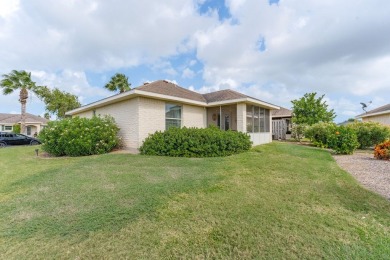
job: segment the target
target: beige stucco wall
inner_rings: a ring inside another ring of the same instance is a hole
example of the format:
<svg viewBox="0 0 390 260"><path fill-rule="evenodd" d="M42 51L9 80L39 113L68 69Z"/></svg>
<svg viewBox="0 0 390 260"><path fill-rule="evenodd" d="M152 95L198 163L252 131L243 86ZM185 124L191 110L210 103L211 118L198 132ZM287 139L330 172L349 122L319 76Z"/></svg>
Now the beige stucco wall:
<svg viewBox="0 0 390 260"><path fill-rule="evenodd" d="M157 131L165 131L165 101L140 97L139 100L139 124L138 129L139 133L137 141L138 142L137 149L141 146L143 141L148 135L153 133Z"/></svg>
<svg viewBox="0 0 390 260"><path fill-rule="evenodd" d="M165 104L168 103L182 105L182 127L196 127L201 128L206 126L206 111L204 107L200 107L172 102L154 99L146 98L139 98L139 120L140 118L139 127L139 136L138 138L139 146L141 146L143 141L148 135L153 133L157 131L165 131Z"/></svg>
<svg viewBox="0 0 390 260"><path fill-rule="evenodd" d="M138 97L132 99L119 102L94 109L97 116L111 115L114 118L120 129L119 135L122 137L122 142L125 147L134 148L139 148L142 144L143 140L151 134L157 131L165 131L165 103L175 103L161 100L142 97ZM182 126L204 128L213 120L208 118L207 108L177 103L176 104L182 105ZM232 129L237 127L237 131L246 132L246 103L239 103L236 108L229 110L232 113L231 118ZM272 128L270 133L256 133L250 137L255 145L272 141ZM73 115L82 117L93 118L93 109ZM270 127L272 127L271 120L270 116Z"/></svg>
<svg viewBox="0 0 390 260"><path fill-rule="evenodd" d="M188 127L192 127L203 128L207 127L207 109L204 107L195 106L189 105L183 105L182 116L182 126Z"/></svg>
<svg viewBox="0 0 390 260"><path fill-rule="evenodd" d="M389 114L385 114L373 116L367 117L362 118L362 119L364 122L369 121L379 122L379 123L390 126L390 112Z"/></svg>
<svg viewBox="0 0 390 260"><path fill-rule="evenodd" d="M119 134L121 136L123 145L127 147L138 147L139 142L138 141L138 105L139 101L138 97L133 99L127 100L97 108L95 110L96 116L100 115L103 116L108 115L112 116L120 129ZM88 118L92 118L93 114L93 110L88 111L76 114L72 117L78 116Z"/></svg>
<svg viewBox="0 0 390 260"><path fill-rule="evenodd" d="M83 111L85 112L78 113L74 115L72 116L74 117L78 117L76 116L83 118L92 118L93 114L93 110L89 110L87 111Z"/></svg>
<svg viewBox="0 0 390 260"><path fill-rule="evenodd" d="M95 109L95 114L103 116L106 115L110 115L114 118L120 129L119 135L122 137L122 141L125 147L138 148L142 145L143 140L149 135L157 131L165 131L165 107L166 101L141 97L138 97L133 99L119 102ZM182 126L193 127L205 127L207 122L206 115L206 111L204 107L200 107L181 104L183 106L182 115ZM88 118L93 118L93 110L90 110L73 115Z"/></svg>
<svg viewBox="0 0 390 260"><path fill-rule="evenodd" d="M272 142L272 135L270 133L266 132L264 133L249 133L250 138L253 143L253 147L254 146L258 145Z"/></svg>

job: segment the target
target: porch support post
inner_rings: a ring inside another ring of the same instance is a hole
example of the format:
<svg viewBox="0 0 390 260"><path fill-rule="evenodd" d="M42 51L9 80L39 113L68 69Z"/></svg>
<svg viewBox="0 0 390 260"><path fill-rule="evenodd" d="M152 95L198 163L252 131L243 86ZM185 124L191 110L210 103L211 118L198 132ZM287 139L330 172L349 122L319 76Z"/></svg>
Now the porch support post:
<svg viewBox="0 0 390 260"><path fill-rule="evenodd" d="M237 131L244 132L246 132L246 104L244 103L238 103L237 106Z"/></svg>
<svg viewBox="0 0 390 260"><path fill-rule="evenodd" d="M219 117L220 131L222 128L222 122L221 124L222 120L222 110L220 105L220 117Z"/></svg>

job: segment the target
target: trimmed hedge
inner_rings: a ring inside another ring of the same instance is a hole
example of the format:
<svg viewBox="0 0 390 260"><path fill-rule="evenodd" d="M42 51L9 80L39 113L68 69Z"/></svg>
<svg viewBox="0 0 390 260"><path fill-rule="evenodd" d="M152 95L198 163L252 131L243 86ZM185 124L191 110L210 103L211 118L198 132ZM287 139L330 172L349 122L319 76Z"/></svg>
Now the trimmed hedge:
<svg viewBox="0 0 390 260"><path fill-rule="evenodd" d="M376 122L359 122L357 121L353 123L346 126L354 130L357 136L359 144L359 148L362 149L373 147L378 144L384 142L385 140L390 138L390 127L385 126L380 124Z"/></svg>
<svg viewBox="0 0 390 260"><path fill-rule="evenodd" d="M337 126L333 123L318 123L311 126L305 131L305 136L310 138L314 145L324 148L331 148L337 153L348 154L352 154L355 149L358 148L363 149L374 146L379 143L384 142L385 140L390 138L390 128L374 122L355 122L346 126Z"/></svg>
<svg viewBox="0 0 390 260"><path fill-rule="evenodd" d="M336 153L341 154L352 154L356 149L359 145L356 133L353 129L348 127L342 126L338 126L333 123L328 123L322 122L313 125L307 128L305 135L310 138L314 145L318 147L325 148L329 148L333 149Z"/></svg>
<svg viewBox="0 0 390 260"><path fill-rule="evenodd" d="M332 123L330 123L320 122L308 127L305 132L305 137L309 138L313 143L315 146L323 148L328 148L329 146L329 142L332 136L337 132L337 128L336 124Z"/></svg>
<svg viewBox="0 0 390 260"><path fill-rule="evenodd" d="M119 130L112 117L94 117L90 119L75 117L76 118L65 119L58 121L53 121L49 122L47 127L40 132L39 138L42 142L42 149L50 154L57 156L81 156L107 153L119 145L119 138L116 136Z"/></svg>
<svg viewBox="0 0 390 260"><path fill-rule="evenodd" d="M223 131L215 127L204 128L171 128L165 131L158 131L146 138L139 150L141 154L148 155L168 156L177 157L215 157L226 156L246 151L250 149L252 144L249 135L240 132L230 131Z"/></svg>
<svg viewBox="0 0 390 260"><path fill-rule="evenodd" d="M329 136L328 143L329 148L333 149L337 154L352 154L356 150L359 145L356 133L350 128L343 126L338 126L333 134Z"/></svg>

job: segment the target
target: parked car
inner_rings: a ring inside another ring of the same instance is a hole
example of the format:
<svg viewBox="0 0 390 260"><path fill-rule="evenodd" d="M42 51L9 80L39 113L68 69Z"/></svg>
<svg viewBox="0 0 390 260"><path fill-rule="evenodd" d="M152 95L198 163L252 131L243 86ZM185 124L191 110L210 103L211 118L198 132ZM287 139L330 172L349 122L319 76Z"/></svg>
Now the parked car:
<svg viewBox="0 0 390 260"><path fill-rule="evenodd" d="M21 134L12 133L6 132L0 132L0 147L4 147L10 145L37 145L42 143L38 140L38 139Z"/></svg>

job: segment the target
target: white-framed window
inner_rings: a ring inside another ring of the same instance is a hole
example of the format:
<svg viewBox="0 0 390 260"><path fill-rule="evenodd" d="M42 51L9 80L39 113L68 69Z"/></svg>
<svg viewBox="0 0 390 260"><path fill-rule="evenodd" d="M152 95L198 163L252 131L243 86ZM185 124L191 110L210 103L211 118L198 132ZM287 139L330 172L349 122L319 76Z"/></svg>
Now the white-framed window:
<svg viewBox="0 0 390 260"><path fill-rule="evenodd" d="M247 124L247 132L250 133L259 133L270 132L270 122L269 124L270 116L270 110L265 108L260 107L258 106L248 105L246 106L247 112L246 110Z"/></svg>
<svg viewBox="0 0 390 260"><path fill-rule="evenodd" d="M13 127L11 126L6 126L8 125L4 126L3 125L4 129L2 130L7 131L12 131L13 129Z"/></svg>
<svg viewBox="0 0 390 260"><path fill-rule="evenodd" d="M165 110L166 130L167 130L172 127L176 127L180 128L181 127L182 115L182 106L180 105L168 103L167 102L165 106Z"/></svg>

